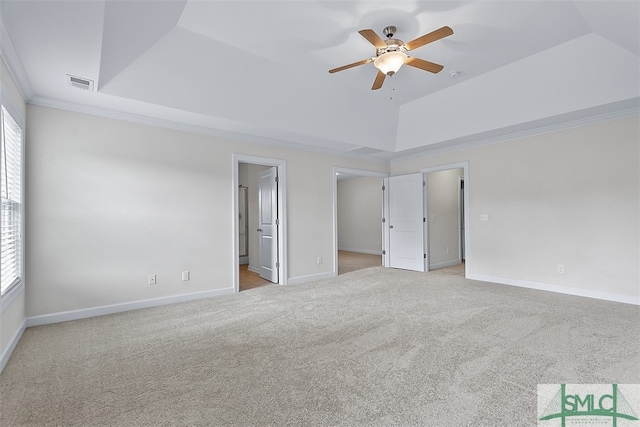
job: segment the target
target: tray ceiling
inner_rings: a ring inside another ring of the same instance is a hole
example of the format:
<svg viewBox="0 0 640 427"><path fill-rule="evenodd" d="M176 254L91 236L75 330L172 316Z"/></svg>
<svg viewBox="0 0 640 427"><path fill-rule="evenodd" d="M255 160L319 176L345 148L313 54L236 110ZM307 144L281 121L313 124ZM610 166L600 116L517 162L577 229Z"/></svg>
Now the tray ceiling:
<svg viewBox="0 0 640 427"><path fill-rule="evenodd" d="M164 120L210 132L260 141L388 158L454 146L606 115L637 110L640 93L640 3L636 1L341 1L101 1L24 1L0 0L0 14L9 40L26 75L22 87L31 102L94 111L112 111L157 120ZM405 66L378 91L369 90L376 72L373 63L330 75L327 70L375 55L372 46L356 32L370 27L380 34L386 25L397 26L396 37L407 41L445 25L454 29L454 35L416 50L413 55L446 66L438 75ZM93 80L96 91L83 91L68 85L67 74ZM460 72L457 78L449 77L452 71Z"/></svg>

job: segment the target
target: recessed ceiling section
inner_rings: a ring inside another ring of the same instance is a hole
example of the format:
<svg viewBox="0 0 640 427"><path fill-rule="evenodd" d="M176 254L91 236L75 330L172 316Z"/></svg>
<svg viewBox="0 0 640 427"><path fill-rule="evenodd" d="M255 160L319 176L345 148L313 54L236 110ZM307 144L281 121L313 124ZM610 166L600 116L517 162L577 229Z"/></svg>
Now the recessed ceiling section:
<svg viewBox="0 0 640 427"><path fill-rule="evenodd" d="M636 1L574 1L573 4L592 31L628 50L630 52L638 56L640 55L640 2Z"/></svg>
<svg viewBox="0 0 640 427"><path fill-rule="evenodd" d="M116 76L175 27L185 7L187 0L173 0L171 1L106 1L104 7L104 20L102 40L99 88L103 87Z"/></svg>
<svg viewBox="0 0 640 427"><path fill-rule="evenodd" d="M306 55L308 51L324 47L331 47L337 44L345 26L345 12L337 11L342 7L333 9L331 14L327 14L327 2L307 1L303 2L289 1L189 1L177 25L182 28L196 32L231 47L280 64L291 66L292 54L295 54L297 66L306 65L300 58Z"/></svg>

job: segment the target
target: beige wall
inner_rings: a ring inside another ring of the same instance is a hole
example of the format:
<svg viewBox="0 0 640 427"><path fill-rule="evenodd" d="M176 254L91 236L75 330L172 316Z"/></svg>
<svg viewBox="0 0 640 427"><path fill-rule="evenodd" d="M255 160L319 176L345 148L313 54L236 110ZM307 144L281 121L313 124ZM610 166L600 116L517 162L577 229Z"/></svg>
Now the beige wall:
<svg viewBox="0 0 640 427"><path fill-rule="evenodd" d="M1 304L0 317L0 363L5 362L4 357L12 344L12 342L23 326L26 318L25 297L23 290L10 304L5 303ZM5 104L16 121L21 124L23 123L25 114L25 102L9 72L3 60L0 58L0 98L3 105Z"/></svg>
<svg viewBox="0 0 640 427"><path fill-rule="evenodd" d="M393 175L415 172L422 168L468 161L469 228L470 245L467 249L467 268L473 278L492 280L525 285L545 285L594 296L611 297L640 304L639 273L639 140L639 117L635 116L466 150L392 163L391 170ZM557 273L557 264L565 265L565 274ZM481 214L488 214L489 221L481 221Z"/></svg>
<svg viewBox="0 0 640 427"><path fill-rule="evenodd" d="M357 177L337 181L337 211L338 233L338 248L342 250L373 254L382 254L382 179L370 177Z"/></svg>
<svg viewBox="0 0 640 427"><path fill-rule="evenodd" d="M384 164L216 138L37 106L28 106L29 121L27 141L27 226L30 232L27 238L27 272L30 278L27 294L27 315L35 316L164 297L232 288L233 272L232 153L286 160L287 169L288 275L289 279L332 273L333 267L329 261L318 266L316 256L331 261L333 252L333 166L386 172ZM181 270L191 270L191 280L185 283L180 280ZM157 285L147 285L148 274L157 274Z"/></svg>

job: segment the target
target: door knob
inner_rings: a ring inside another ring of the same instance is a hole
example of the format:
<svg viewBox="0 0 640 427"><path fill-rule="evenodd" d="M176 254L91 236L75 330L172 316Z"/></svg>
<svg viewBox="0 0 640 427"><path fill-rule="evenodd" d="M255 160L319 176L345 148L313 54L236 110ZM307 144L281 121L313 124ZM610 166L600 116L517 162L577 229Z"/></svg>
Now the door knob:
<svg viewBox="0 0 640 427"><path fill-rule="evenodd" d="M262 229L258 228L257 231L258 232L262 232Z"/></svg>
<svg viewBox="0 0 640 427"><path fill-rule="evenodd" d="M390 225L389 228L392 229L395 227L392 225Z"/></svg>

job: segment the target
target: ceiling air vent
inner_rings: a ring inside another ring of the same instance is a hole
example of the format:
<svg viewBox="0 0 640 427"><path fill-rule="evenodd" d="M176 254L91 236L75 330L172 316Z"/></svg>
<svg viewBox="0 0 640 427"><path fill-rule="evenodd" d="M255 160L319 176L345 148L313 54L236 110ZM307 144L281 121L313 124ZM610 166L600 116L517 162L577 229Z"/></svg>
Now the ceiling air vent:
<svg viewBox="0 0 640 427"><path fill-rule="evenodd" d="M70 75L67 75L68 81L69 84L73 87L85 90L93 91L94 85L94 81L89 79L79 77Z"/></svg>
<svg viewBox="0 0 640 427"><path fill-rule="evenodd" d="M370 155L378 153L384 151L382 150L363 146L359 146L348 150L348 151L360 154Z"/></svg>

